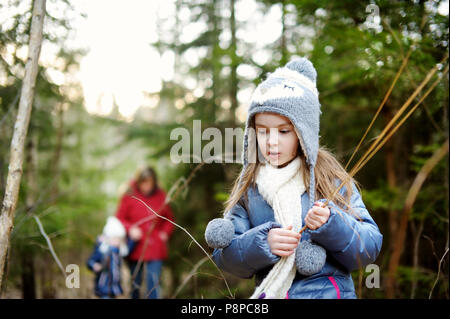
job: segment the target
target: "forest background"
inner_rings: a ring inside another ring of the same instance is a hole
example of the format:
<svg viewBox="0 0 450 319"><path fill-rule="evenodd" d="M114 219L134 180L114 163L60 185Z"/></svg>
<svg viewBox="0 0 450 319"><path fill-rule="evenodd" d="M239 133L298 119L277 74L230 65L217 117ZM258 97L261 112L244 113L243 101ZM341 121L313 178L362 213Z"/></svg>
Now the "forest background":
<svg viewBox="0 0 450 319"><path fill-rule="evenodd" d="M384 236L382 251L375 263L380 272L380 288L367 287L366 280L371 273L362 268L352 273L359 298L449 298L449 265L448 74L443 71L448 61L441 62L448 52L448 1L291 1L245 0L151 1L110 1L66 1L47 0L43 42L32 112L25 144L23 171L1 298L93 298L93 276L84 264L107 217L115 214L120 197L137 168L150 165L156 169L162 188L168 192L182 186L182 190L170 203L177 222L192 234L209 253L203 234L208 221L221 215L232 184L242 166L238 163L173 163L169 152L176 141L170 139L170 131L181 126L192 132L194 120L201 120L202 129L215 126L225 135L225 128L243 128L251 93L267 74L295 57L307 56L316 67L322 109L320 143L334 152L343 165L347 163L391 86L403 62L407 62L372 128L357 154L359 158L433 68L438 66L434 79L441 80L411 116L355 177L361 183L363 200ZM33 1L0 1L0 194L4 195L11 142L27 56ZM164 265L161 284L164 298L223 298L229 296L224 280L214 266L184 232L177 228L169 242L170 254ZM62 265L80 265L80 288L68 288L64 277L38 225L39 219ZM447 154L428 171L410 210L404 208L414 182L436 153L447 144ZM246 298L251 294L255 282L224 274L235 297ZM406 226L405 239L396 245L401 226ZM394 271L393 288L388 290L388 270ZM398 265L390 265L393 254L400 256ZM425 93L425 88L411 102L417 103ZM124 287L128 290L127 273L124 269Z"/></svg>

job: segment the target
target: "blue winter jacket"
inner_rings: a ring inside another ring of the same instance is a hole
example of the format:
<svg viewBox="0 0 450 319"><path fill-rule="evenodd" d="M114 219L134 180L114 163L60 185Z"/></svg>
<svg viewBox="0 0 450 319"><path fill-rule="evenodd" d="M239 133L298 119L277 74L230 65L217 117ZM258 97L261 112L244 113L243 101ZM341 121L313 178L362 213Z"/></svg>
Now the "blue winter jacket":
<svg viewBox="0 0 450 319"><path fill-rule="evenodd" d="M100 251L100 246L102 242L100 238L97 238L93 251L86 263L88 268L92 271L94 271L93 267L96 262L102 264L102 270L96 273L94 281L95 281L95 294L100 297L115 297L121 295L123 292L121 284L121 280L120 271L122 263L122 258L119 253L119 248L110 246L105 254ZM134 247L136 242L128 238L127 243L128 251L131 252Z"/></svg>
<svg viewBox="0 0 450 319"><path fill-rule="evenodd" d="M300 298L304 299L319 298L331 299L338 298L356 298L355 288L350 272L374 262L380 252L383 237L374 221L367 210L355 185L352 184L353 193L351 197L351 206L358 215L359 219L350 215L339 208L330 200L330 216L327 222L316 230L307 230L302 233L301 241L310 239L325 248L327 252L327 257L325 265L319 273L309 276L304 276L297 272L294 282L288 292L288 298ZM250 278L255 276L255 284L259 285L275 263L281 258L271 253L267 238L269 230L275 227L282 227L275 220L272 208L263 198L256 187L250 186L247 191L248 199L246 206L242 198L227 214L235 226L235 235L230 245L222 249L215 249L213 253L213 259L218 266L225 271L241 278ZM304 225L304 219L310 207L308 194L306 192L301 196L302 206L302 219ZM344 186L340 191L343 196L346 190Z"/></svg>

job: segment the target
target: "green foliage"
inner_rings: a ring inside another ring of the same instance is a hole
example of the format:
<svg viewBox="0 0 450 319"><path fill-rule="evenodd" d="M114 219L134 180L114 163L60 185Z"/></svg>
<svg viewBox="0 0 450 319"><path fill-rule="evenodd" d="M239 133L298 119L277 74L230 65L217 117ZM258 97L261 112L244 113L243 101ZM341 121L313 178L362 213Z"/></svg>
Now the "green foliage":
<svg viewBox="0 0 450 319"><path fill-rule="evenodd" d="M417 281L418 283L414 297L424 299L429 297L429 294L436 278L437 274L427 269L417 269L412 267L404 266L400 266L398 270L398 283L401 288L406 291L411 289L411 285L413 281ZM448 285L441 281L441 283L438 287L434 292L434 296L441 294L445 292L445 287L446 285L448 290Z"/></svg>
<svg viewBox="0 0 450 319"><path fill-rule="evenodd" d="M226 127L243 127L240 109L246 109L247 101L239 95L252 90L268 73L296 56L307 56L315 65L318 75L317 81L322 107L320 143L333 150L343 165L347 162L389 88L409 49L413 48L407 67L396 84L384 108L357 155L362 155L435 64L448 52L448 16L441 16L437 10L442 1L412 1L408 2L376 1L381 19L378 28L367 27L369 13L366 9L369 3L350 1L285 1L281 3L265 0L257 2L252 21L233 20L229 1L176 1L177 15L158 20L159 40L151 44L161 53L172 50L175 54L175 77L170 81L164 81L161 92L148 94L160 98L158 108L167 114L163 120L147 121L139 116L131 122L122 121L117 109L107 117L99 117L86 113L81 94L74 97L50 76L49 69L56 69L63 74L73 75L85 51L66 47L66 42L72 31L69 15L58 15L56 8L69 12L76 11L69 1L51 1L44 42L58 47L54 65L40 65L28 138L37 140L35 171L25 162L13 235L8 287L20 287L22 271L19 258L25 254L54 267L54 262L32 216L39 216L64 264L73 263L83 265L96 237L101 231L106 217L115 213L120 195L137 168L147 164L155 167L161 186L168 192L178 180L189 177L198 164L171 163L170 150L177 141L170 140L170 132L176 127L185 127L192 133L193 120L202 120L202 128L217 127L223 132ZM363 186L362 196L365 204L386 239L378 263L386 264L389 258L390 225L386 222L391 215L402 211L409 187L424 164L448 137L448 74L403 126L356 176ZM419 268L412 268L413 234L408 234L398 276L399 284L398 297L410 298L413 280L417 281L416 298L427 298L437 274L436 251L441 252L448 234L448 156L431 172L418 195L410 217L410 223L423 223L427 241L421 238ZM8 163L8 152L14 124L24 65L20 52L27 46L32 4L14 1L0 7L11 11L8 23L1 21L0 48L0 189L3 195ZM203 235L208 221L221 215L239 165L214 163L201 166L187 186L171 203L177 223L185 228L208 250ZM173 281L162 285L167 296L171 296L204 254L181 229L177 229L170 241L170 251L165 267ZM220 298L229 295L215 266L208 259L176 297L181 298ZM279 38L260 47L243 36L248 29L258 29L272 11L281 13ZM255 283L225 274L231 288L237 298L247 298L252 292ZM437 298L448 298L448 256L441 271L442 278L432 294ZM184 41L182 31L193 22L203 26L197 34ZM367 289L363 288L363 298L384 298L384 289ZM60 291L65 289L57 269L47 267ZM395 156L392 171L388 172L388 149ZM394 174L396 187L389 187L388 173ZM30 208L26 204L27 195L33 195L35 204ZM30 171L37 184L36 195L28 176ZM71 83L71 89L81 93L81 87ZM357 286L360 273L354 271L353 277ZM433 250L425 245L433 243Z"/></svg>
<svg viewBox="0 0 450 319"><path fill-rule="evenodd" d="M402 208L404 203L404 194L398 189L392 189L385 185L381 185L371 190L362 190L362 196L366 205L372 210L376 211L381 210L387 211L390 210L398 210Z"/></svg>

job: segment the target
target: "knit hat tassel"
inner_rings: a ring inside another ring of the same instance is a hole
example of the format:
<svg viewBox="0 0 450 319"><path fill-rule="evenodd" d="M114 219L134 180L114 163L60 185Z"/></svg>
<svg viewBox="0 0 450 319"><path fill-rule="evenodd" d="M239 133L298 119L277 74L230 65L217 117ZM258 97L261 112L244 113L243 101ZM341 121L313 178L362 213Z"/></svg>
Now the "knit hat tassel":
<svg viewBox="0 0 450 319"><path fill-rule="evenodd" d="M314 165L311 164L310 167L310 177L309 196L309 204L310 208L313 207L315 199L315 178L314 169Z"/></svg>

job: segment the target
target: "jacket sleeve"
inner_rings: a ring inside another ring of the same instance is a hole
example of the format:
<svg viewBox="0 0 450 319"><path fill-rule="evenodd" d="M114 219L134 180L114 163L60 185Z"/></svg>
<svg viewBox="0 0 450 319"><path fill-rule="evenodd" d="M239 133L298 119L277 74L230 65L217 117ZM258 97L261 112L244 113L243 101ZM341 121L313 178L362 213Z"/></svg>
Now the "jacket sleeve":
<svg viewBox="0 0 450 319"><path fill-rule="evenodd" d="M315 230L309 230L312 240L323 246L333 257L350 271L363 267L375 261L381 249L383 236L380 232L378 227L370 215L363 202L361 196L353 182L352 187L353 192L351 198L350 203L357 216L352 216L345 212L333 202L329 200L330 216L327 222L319 228ZM340 192L345 194L345 187L343 187Z"/></svg>
<svg viewBox="0 0 450 319"><path fill-rule="evenodd" d="M136 246L137 242L137 241L130 239L132 238L127 237L126 242L128 250L128 252L127 256L129 256L132 252Z"/></svg>
<svg viewBox="0 0 450 319"><path fill-rule="evenodd" d="M129 198L125 194L121 199L116 213L116 217L121 221L127 232L128 232L132 224L129 218L128 212L129 208Z"/></svg>
<svg viewBox="0 0 450 319"><path fill-rule="evenodd" d="M226 214L226 218L228 218L233 222L235 229L235 233L232 241L229 246L221 249L215 249L212 256L217 266L225 271L241 278L250 278L258 271L268 266L276 263L280 258L271 252L267 241L267 237L269 230L275 227L280 227L282 226L272 221L267 222L258 226L251 228L247 212L239 202Z"/></svg>
<svg viewBox="0 0 450 319"><path fill-rule="evenodd" d="M99 248L100 243L97 241L93 250L93 251L88 259L86 263L87 267L92 271L94 271L93 266L96 263L101 263L103 258L101 257L103 257L101 253L98 248Z"/></svg>

